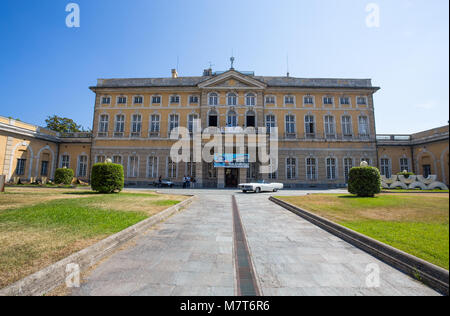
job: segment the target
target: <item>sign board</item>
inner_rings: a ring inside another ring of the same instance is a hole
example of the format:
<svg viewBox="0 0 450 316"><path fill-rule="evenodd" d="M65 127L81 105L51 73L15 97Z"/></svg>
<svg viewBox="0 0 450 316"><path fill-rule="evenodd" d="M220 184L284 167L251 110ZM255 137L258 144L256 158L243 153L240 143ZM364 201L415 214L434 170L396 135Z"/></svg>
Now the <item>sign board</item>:
<svg viewBox="0 0 450 316"><path fill-rule="evenodd" d="M220 154L222 155L215 154L214 157L214 167L219 168L249 168L249 155L247 154Z"/></svg>

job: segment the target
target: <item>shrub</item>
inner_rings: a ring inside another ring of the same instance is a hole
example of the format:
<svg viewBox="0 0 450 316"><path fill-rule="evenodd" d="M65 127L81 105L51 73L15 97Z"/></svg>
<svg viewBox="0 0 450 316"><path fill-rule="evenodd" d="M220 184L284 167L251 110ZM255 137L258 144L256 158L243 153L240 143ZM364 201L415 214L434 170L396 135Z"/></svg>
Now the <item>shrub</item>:
<svg viewBox="0 0 450 316"><path fill-rule="evenodd" d="M57 184L61 184L70 185L72 182L74 176L74 172L72 169L64 168L60 168L56 170L55 175L55 183Z"/></svg>
<svg viewBox="0 0 450 316"><path fill-rule="evenodd" d="M98 163L93 166L92 171L91 182L91 186L93 190L101 193L110 193L119 192L123 189L124 185L124 175L123 166L119 164L108 163Z"/></svg>
<svg viewBox="0 0 450 316"><path fill-rule="evenodd" d="M355 194L361 197L373 197L377 194L381 192L381 178L380 173L378 169L374 167L355 167L350 170L349 175L349 179L348 190L351 194Z"/></svg>
<svg viewBox="0 0 450 316"><path fill-rule="evenodd" d="M400 172L398 173L396 174L398 175L402 175L406 177L404 178L409 178L407 177L412 176L416 175L412 172Z"/></svg>

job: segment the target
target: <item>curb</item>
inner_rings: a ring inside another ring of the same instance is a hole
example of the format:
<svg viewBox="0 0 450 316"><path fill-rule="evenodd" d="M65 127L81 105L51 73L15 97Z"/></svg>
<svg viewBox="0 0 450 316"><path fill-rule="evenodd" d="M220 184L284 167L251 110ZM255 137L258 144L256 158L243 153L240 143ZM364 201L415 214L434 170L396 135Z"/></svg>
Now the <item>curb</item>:
<svg viewBox="0 0 450 316"><path fill-rule="evenodd" d="M140 234L178 212L194 200L197 196L191 196L190 198L126 229L111 236L91 246L69 256L59 261L0 290L0 296L42 296L64 283L67 277L66 268L67 264L78 264L80 268L80 273L94 265L120 247L126 242L134 238Z"/></svg>
<svg viewBox="0 0 450 316"><path fill-rule="evenodd" d="M328 220L291 204L270 196L269 200L301 217L330 233L333 234L356 247L368 253L378 259L388 264L406 274L423 283L442 294L449 296L449 271L416 257L383 243Z"/></svg>

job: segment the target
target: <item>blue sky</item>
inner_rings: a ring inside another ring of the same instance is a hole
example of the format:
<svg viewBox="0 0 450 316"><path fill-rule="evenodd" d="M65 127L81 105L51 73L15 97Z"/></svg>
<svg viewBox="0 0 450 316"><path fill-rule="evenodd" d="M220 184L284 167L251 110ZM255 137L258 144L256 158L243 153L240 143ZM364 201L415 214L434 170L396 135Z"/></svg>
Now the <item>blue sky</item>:
<svg viewBox="0 0 450 316"><path fill-rule="evenodd" d="M70 117L86 127L91 125L95 95L87 88L96 84L96 78L127 77L167 77L179 61L179 72L181 76L200 75L211 61L216 71L229 69L229 56L234 52L237 70L253 70L258 75L285 75L288 54L291 77L373 78L373 84L383 88L375 96L377 133L410 133L447 124L449 117L449 4L447 0L368 0L293 0L289 1L243 0L235 1L191 0L187 1L113 0L4 0L0 9L0 88L1 97L0 115L14 117L33 124L44 125L46 116L54 114ZM80 5L81 28L67 28L65 7L71 1ZM372 2L380 7L380 28L366 27L366 5Z"/></svg>

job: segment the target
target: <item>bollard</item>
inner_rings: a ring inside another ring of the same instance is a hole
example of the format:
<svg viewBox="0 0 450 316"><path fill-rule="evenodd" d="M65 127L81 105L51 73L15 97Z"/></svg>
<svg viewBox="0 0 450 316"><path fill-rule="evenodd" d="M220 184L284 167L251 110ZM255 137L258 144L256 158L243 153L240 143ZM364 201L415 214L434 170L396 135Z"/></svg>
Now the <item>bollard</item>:
<svg viewBox="0 0 450 316"><path fill-rule="evenodd" d="M0 175L0 192L4 192L5 187L5 183L6 177L5 175Z"/></svg>

